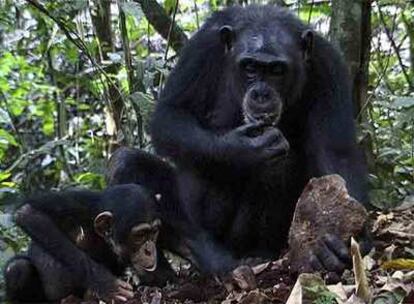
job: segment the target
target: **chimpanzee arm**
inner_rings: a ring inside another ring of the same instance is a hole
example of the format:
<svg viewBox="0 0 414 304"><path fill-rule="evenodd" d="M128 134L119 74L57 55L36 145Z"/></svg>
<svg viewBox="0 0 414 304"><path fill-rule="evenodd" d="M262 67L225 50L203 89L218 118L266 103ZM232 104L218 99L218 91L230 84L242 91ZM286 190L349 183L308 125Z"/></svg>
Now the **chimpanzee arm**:
<svg viewBox="0 0 414 304"><path fill-rule="evenodd" d="M234 174L234 169L238 169L242 172L257 165L262 147L270 147L277 138L277 134L266 134L260 139L249 141L246 135L247 129L238 130L237 125L242 126L241 107L234 99L240 99L240 104L242 96L235 98L232 85L227 85L226 79L232 79L237 76L227 62L225 52L225 46L222 42L216 24L210 24L209 20L202 29L196 33L183 50L179 61L169 77L153 115L150 127L153 143L158 153L170 157L181 165L189 166L203 173L226 172L229 168ZM215 123L214 117L218 112L228 116Z"/></svg>
<svg viewBox="0 0 414 304"><path fill-rule="evenodd" d="M206 233L198 230L198 234L194 234L194 237L187 240L187 244L191 253L192 258L194 259L200 269L205 273L207 273L219 275L223 275L234 269L239 263L228 251L223 248L216 242Z"/></svg>
<svg viewBox="0 0 414 304"><path fill-rule="evenodd" d="M208 174L216 179L226 179L227 173L231 175L248 173L252 170L256 169L259 164L285 154L287 150L287 144L281 132L276 128L270 128L265 130L257 136L252 136L252 131L260 129L260 123L249 123L232 129L222 134L218 134L214 131L203 127L195 115L191 114L190 108L165 104L161 101L153 116L152 127L152 139L157 152L170 157L180 165L184 167L191 167L204 174Z"/></svg>
<svg viewBox="0 0 414 304"><path fill-rule="evenodd" d="M219 137L210 130L203 129L195 116L191 114L189 109L173 105L165 104L160 104L154 114L151 128L153 141L157 149L161 154L166 155L175 160L186 163L191 162L196 165L210 164L215 162L220 161L219 157L224 157L219 142Z"/></svg>
<svg viewBox="0 0 414 304"><path fill-rule="evenodd" d="M115 285L115 279L112 274L101 265L95 262L84 252L77 247L62 230L58 228L54 221L44 212L40 211L28 204L24 204L18 211L16 215L16 222L34 241L51 255L65 266L77 282L83 283L85 287L100 295L106 295L108 291L112 291Z"/></svg>
<svg viewBox="0 0 414 304"><path fill-rule="evenodd" d="M311 91L310 95L313 99L308 101L310 105L306 126L307 130L305 148L308 158L308 173L310 177L336 173L342 176L346 181L350 194L363 203L368 203L366 184L366 168L363 156L356 143L351 86L348 77L347 70L338 54L325 45L325 56L321 58L315 58L316 61L321 60L313 65L313 72L318 75L314 78L324 83L310 83L308 87Z"/></svg>

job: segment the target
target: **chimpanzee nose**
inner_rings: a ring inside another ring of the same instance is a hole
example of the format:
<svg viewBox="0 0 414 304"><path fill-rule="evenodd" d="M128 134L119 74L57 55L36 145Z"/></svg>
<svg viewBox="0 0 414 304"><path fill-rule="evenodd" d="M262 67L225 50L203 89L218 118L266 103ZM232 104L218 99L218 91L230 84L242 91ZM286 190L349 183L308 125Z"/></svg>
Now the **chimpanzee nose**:
<svg viewBox="0 0 414 304"><path fill-rule="evenodd" d="M251 97L253 100L257 100L258 99L260 94L258 89L253 89L251 92Z"/></svg>
<svg viewBox="0 0 414 304"><path fill-rule="evenodd" d="M255 101L260 102L264 102L268 101L271 97L272 94L271 89L266 86L265 86L260 85L252 89L251 94L251 98Z"/></svg>

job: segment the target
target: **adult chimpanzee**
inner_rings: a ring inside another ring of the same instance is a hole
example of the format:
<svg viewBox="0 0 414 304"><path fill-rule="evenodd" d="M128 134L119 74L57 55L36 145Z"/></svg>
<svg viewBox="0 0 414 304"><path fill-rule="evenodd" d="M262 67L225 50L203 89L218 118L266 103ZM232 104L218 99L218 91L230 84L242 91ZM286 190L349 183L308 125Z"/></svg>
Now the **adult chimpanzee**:
<svg viewBox="0 0 414 304"><path fill-rule="evenodd" d="M361 202L367 202L364 162L356 144L353 118L351 90L347 69L338 51L326 40L314 32L286 10L272 6L230 7L214 14L190 40L182 52L179 61L169 77L156 108L151 124L151 135L157 152L172 159L178 166L181 201L188 214L236 257L256 256L273 258L284 247L296 202L309 178L337 172L346 180L350 193ZM348 257L346 245L333 235L329 235L313 252L314 266L337 271L342 270ZM263 128L262 122L244 123L242 100L248 98L263 104L263 112L283 109L277 126ZM222 267L212 264L212 272Z"/></svg>
<svg viewBox="0 0 414 304"><path fill-rule="evenodd" d="M101 193L82 190L74 190L66 192L45 194L41 196L27 199L16 215L16 223L26 231L32 239L27 256L17 256L10 260L5 268L6 293L11 302L19 303L56 301L70 295L82 297L86 292L93 296L124 301L133 296L132 288L128 283L117 279L129 264L139 271L154 271L157 266L157 258L156 243L161 223L154 199L145 189L138 185L129 184L111 187Z"/></svg>
<svg viewBox="0 0 414 304"><path fill-rule="evenodd" d="M239 287L243 289L250 289L255 287L254 277L250 268L244 265L227 253L200 227L193 222L191 217L186 216L179 201L177 171L172 165L156 156L137 149L122 147L115 151L110 160L108 168L108 185L114 185L128 183L134 183L142 185L154 196L158 198L157 205L162 223L162 227L157 244L158 252L164 249L177 254L192 261L202 272L218 274L228 288ZM171 278L170 266L163 255L158 254L158 270L142 277L143 282L159 281L163 278Z"/></svg>

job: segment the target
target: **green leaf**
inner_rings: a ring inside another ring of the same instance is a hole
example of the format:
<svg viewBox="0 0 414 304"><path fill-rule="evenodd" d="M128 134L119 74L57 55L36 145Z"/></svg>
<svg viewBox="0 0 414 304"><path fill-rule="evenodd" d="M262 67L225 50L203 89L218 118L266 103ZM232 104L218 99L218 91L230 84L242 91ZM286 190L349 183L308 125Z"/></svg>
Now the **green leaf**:
<svg viewBox="0 0 414 304"><path fill-rule="evenodd" d="M19 145L15 139L10 133L3 129L0 129L0 143L2 143L8 145L19 146Z"/></svg>
<svg viewBox="0 0 414 304"><path fill-rule="evenodd" d="M414 105L414 97L397 97L394 102L393 105L395 107L399 107L406 108L413 107Z"/></svg>
<svg viewBox="0 0 414 304"><path fill-rule="evenodd" d="M11 175L11 173L7 171L0 171L0 182L5 180L9 178Z"/></svg>
<svg viewBox="0 0 414 304"><path fill-rule="evenodd" d="M9 124L11 124L11 120L9 115L7 111L1 108L0 109L0 123Z"/></svg>
<svg viewBox="0 0 414 304"><path fill-rule="evenodd" d="M92 188L97 189L103 189L105 186L105 179L102 175L91 172L84 172L86 173L82 173L75 177L76 182L77 182L83 185L86 185Z"/></svg>
<svg viewBox="0 0 414 304"><path fill-rule="evenodd" d="M165 0L164 5L165 10L170 13L171 12L173 11L176 5L177 1L178 0Z"/></svg>

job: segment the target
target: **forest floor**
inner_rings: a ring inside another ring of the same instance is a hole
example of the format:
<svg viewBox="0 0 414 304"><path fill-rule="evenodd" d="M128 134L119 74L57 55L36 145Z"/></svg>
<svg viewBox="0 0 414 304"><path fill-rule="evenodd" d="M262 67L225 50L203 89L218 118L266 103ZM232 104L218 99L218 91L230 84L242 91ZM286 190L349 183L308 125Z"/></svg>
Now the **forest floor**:
<svg viewBox="0 0 414 304"><path fill-rule="evenodd" d="M225 304L272 303L304 304L353 303L367 303L367 296L365 291L365 302L355 295L361 293L361 288L368 292L370 301L375 304L414 303L414 201L407 201L397 209L386 212L370 212L370 220L374 237L374 249L363 260L361 266L365 271L368 284L364 287L362 282L357 282L359 292L356 291L354 271L350 270L345 272L340 283L331 286L317 275L310 276L321 282L321 286L301 286L297 281L297 276L290 272L286 258L259 265L254 268L258 288L249 292L227 292L223 285L213 278L202 278L187 269L180 272L178 283L161 288L146 287L142 286L138 288L134 299L128 301L127 304L134 304L149 303L153 304L170 303L221 303ZM307 291L313 291L313 295L306 295ZM81 302L85 304L91 304L97 302Z"/></svg>

